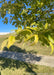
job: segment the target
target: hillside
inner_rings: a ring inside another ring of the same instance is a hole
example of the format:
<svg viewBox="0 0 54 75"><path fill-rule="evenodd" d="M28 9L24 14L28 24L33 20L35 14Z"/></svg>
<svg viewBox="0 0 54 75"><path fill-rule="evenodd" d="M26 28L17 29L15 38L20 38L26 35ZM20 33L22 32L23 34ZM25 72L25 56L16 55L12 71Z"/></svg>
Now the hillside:
<svg viewBox="0 0 54 75"><path fill-rule="evenodd" d="M17 52L29 52L29 53L35 53L36 54L50 55L51 49L50 47L47 47L47 46L43 46L39 43L33 46L31 46L29 45L29 42L26 43L26 44L23 44L23 42L22 43L18 43L16 42L12 47L10 47L9 51L17 51ZM7 34L7 35L0 35L0 50L1 50L1 45L2 43L5 39L8 38L8 37L10 34ZM54 51L52 55L54 55ZM11 34L12 35L12 34ZM5 49L6 50L6 49Z"/></svg>

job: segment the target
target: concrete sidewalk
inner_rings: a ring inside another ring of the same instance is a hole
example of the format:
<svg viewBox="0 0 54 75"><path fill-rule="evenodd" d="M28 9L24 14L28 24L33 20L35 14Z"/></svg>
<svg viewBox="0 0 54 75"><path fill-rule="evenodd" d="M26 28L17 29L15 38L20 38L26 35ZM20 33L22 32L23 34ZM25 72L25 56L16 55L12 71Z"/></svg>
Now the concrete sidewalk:
<svg viewBox="0 0 54 75"><path fill-rule="evenodd" d="M13 52L7 51L0 51L0 57L8 58L16 60L18 60L26 62L33 64L34 64L38 65L36 64L43 65L51 67L54 67L54 56L48 56L42 55L38 55L26 53Z"/></svg>

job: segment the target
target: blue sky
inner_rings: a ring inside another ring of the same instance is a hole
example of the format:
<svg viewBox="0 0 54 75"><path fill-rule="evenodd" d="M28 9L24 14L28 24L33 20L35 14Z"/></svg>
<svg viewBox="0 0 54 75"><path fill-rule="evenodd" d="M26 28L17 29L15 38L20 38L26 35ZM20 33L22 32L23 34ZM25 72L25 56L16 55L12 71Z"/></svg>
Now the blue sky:
<svg viewBox="0 0 54 75"><path fill-rule="evenodd" d="M3 20L1 17L0 22L0 32L10 32L12 30L17 29L15 26L9 23L7 24L3 24L2 20ZM6 17L9 17L11 15L7 14ZM10 0L5 0L8 2ZM25 6L28 8L30 8L30 5L29 7ZM1 8L1 3L0 6Z"/></svg>
<svg viewBox="0 0 54 75"><path fill-rule="evenodd" d="M7 25L5 22L5 24L2 22L3 20L1 16L0 21L0 32L12 32L10 31L18 28L11 24L13 23L10 24L8 21ZM4 16L9 18L10 16L10 14L6 14L8 15Z"/></svg>
<svg viewBox="0 0 54 75"><path fill-rule="evenodd" d="M3 24L3 22L2 21L3 19L2 18L0 19L0 32L10 32L11 30L16 29L16 27L9 23L8 24ZM0 7L1 7L1 4L0 4ZM9 16L8 14L7 16ZM6 0L7 1L7 0ZM9 0L8 1L9 1Z"/></svg>
<svg viewBox="0 0 54 75"><path fill-rule="evenodd" d="M9 23L7 24L3 24L2 19L0 19L0 32L9 32L14 29L16 29L16 27Z"/></svg>

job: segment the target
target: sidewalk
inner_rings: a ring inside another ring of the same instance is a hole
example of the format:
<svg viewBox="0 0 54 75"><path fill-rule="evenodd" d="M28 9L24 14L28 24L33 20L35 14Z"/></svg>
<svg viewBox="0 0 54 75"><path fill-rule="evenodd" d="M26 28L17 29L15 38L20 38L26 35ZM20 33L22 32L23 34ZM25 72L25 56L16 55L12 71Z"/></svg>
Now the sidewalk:
<svg viewBox="0 0 54 75"><path fill-rule="evenodd" d="M18 60L26 62L33 64L37 64L35 65L39 64L37 65L43 65L51 67L54 67L54 56L48 56L42 55L38 55L26 53L13 52L7 51L0 51L0 57L8 58L16 60Z"/></svg>

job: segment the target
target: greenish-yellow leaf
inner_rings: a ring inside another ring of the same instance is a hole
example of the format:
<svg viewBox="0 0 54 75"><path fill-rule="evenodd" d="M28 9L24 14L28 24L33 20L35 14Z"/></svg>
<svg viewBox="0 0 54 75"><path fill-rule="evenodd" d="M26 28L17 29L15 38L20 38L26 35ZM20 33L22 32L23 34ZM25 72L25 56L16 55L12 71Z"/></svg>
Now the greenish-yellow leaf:
<svg viewBox="0 0 54 75"><path fill-rule="evenodd" d="M50 42L54 43L54 39L49 35L48 36L48 40L49 38Z"/></svg>
<svg viewBox="0 0 54 75"><path fill-rule="evenodd" d="M9 36L8 41L8 45L7 46L8 48L16 42L14 41L16 41L14 36Z"/></svg>
<svg viewBox="0 0 54 75"><path fill-rule="evenodd" d="M3 50L3 48L7 46L8 39L7 39L3 41L1 46L1 50Z"/></svg>
<svg viewBox="0 0 54 75"><path fill-rule="evenodd" d="M35 38L33 44L32 42L31 46L36 44L37 42L38 44L38 39L39 39L38 35L34 35Z"/></svg>
<svg viewBox="0 0 54 75"><path fill-rule="evenodd" d="M35 36L33 35L29 36L26 38L28 39L24 38L24 42L28 41L29 40L33 37Z"/></svg>
<svg viewBox="0 0 54 75"><path fill-rule="evenodd" d="M36 22L32 22L34 23L31 23L31 26L36 25Z"/></svg>
<svg viewBox="0 0 54 75"><path fill-rule="evenodd" d="M49 43L50 45L52 50L50 54L54 53L53 52L53 45L50 41Z"/></svg>
<svg viewBox="0 0 54 75"><path fill-rule="evenodd" d="M45 29L47 29L48 25L48 23L45 24Z"/></svg>

